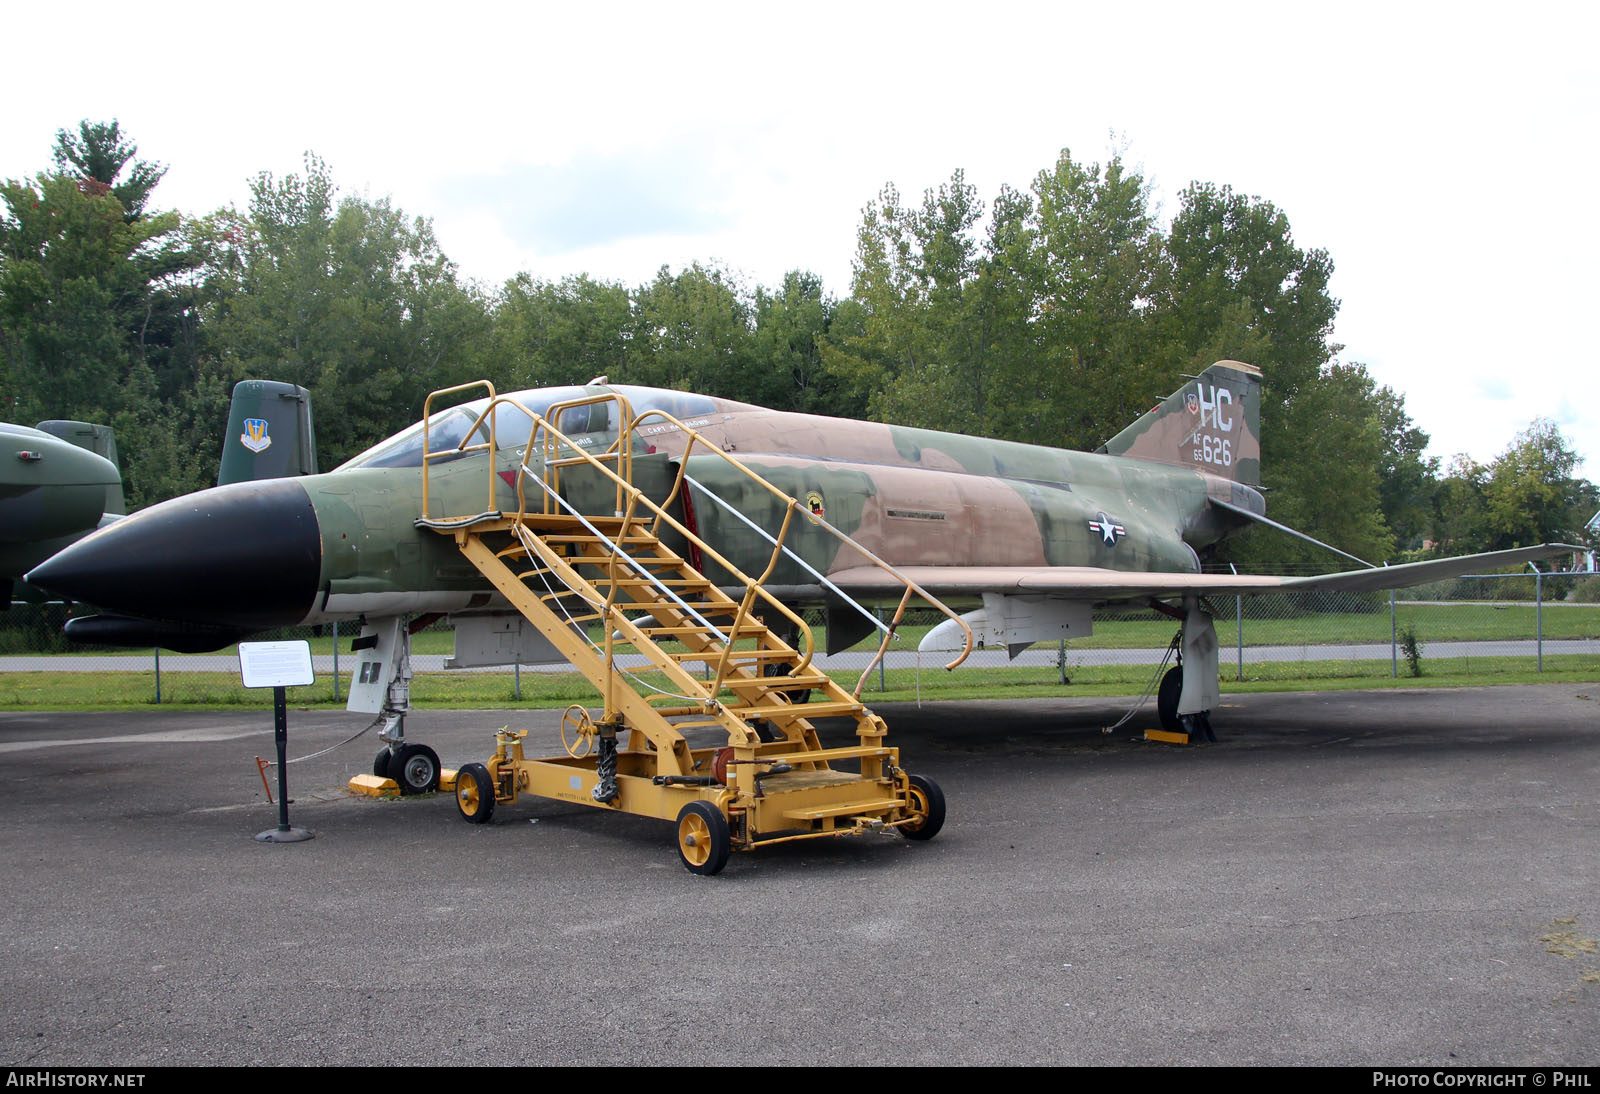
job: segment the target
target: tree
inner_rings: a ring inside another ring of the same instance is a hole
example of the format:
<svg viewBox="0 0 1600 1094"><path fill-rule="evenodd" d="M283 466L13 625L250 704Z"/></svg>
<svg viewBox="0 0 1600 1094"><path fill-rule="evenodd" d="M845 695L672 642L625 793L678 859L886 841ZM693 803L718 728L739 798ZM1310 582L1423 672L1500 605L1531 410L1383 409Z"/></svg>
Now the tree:
<svg viewBox="0 0 1600 1094"><path fill-rule="evenodd" d="M949 183L926 191L920 208L905 207L895 186L886 186L864 210L853 271L853 295L864 311L862 334L837 340L825 359L845 390L867 401L869 413L881 419L969 432L986 431L986 358L978 296L969 290L978 273L979 245L974 228L983 214L983 204L958 170Z"/></svg>
<svg viewBox="0 0 1600 1094"><path fill-rule="evenodd" d="M1383 441L1383 451L1379 468L1379 502L1384 519L1402 550L1418 550L1431 529L1433 500L1438 487L1439 459L1423 455L1430 436L1417 427L1405 410L1403 396L1384 385L1374 393L1373 403Z"/></svg>
<svg viewBox="0 0 1600 1094"><path fill-rule="evenodd" d="M165 169L133 159L138 149L116 124L82 122L77 135L60 130L54 155L61 172L0 186L0 385L12 400L5 416L29 421L49 416L83 418L111 424L119 431L125 492L134 507L204 484L215 469L182 438L193 436L194 415L214 412L214 388L203 379L199 324L202 303L191 230L176 213L150 214L144 207ZM131 161L131 174L118 182Z"/></svg>
<svg viewBox="0 0 1600 1094"><path fill-rule="evenodd" d="M482 376L491 327L485 301L470 287L457 282L454 266L440 250L427 219L411 219L384 199L339 198L327 165L308 154L304 176L257 176L248 215L229 210L214 217L207 227L207 273L219 367L224 378L267 377L306 386L314 395L320 466L330 467L420 416L428 391Z"/></svg>
<svg viewBox="0 0 1600 1094"><path fill-rule="evenodd" d="M1490 470L1464 454L1459 454L1452 459L1435 491L1432 530L1435 551L1442 555L1473 553L1488 549L1483 545L1488 541L1484 495Z"/></svg>
<svg viewBox="0 0 1600 1094"><path fill-rule="evenodd" d="M1585 522L1593 515L1599 491L1592 482L1574 477L1578 456L1551 420L1537 419L1488 465L1479 464L1465 455L1457 455L1436 488L1432 529L1436 550L1444 554L1482 552L1550 542L1586 543Z"/></svg>
<svg viewBox="0 0 1600 1094"><path fill-rule="evenodd" d="M596 281L583 274L556 282L541 282L523 272L505 283L492 306L496 362L501 362L495 378L509 389L585 383L596 376L607 375L615 383L636 383L638 365L629 350L633 332L633 305L628 291L619 283Z"/></svg>
<svg viewBox="0 0 1600 1094"><path fill-rule="evenodd" d="M117 119L109 123L81 121L76 135L66 129L58 130L53 156L58 173L74 175L83 181L107 186L122 205L127 219L133 221L143 217L147 200L168 169L163 165L135 159L138 149L137 143L121 132ZM116 181L131 161L132 169L122 182Z"/></svg>
<svg viewBox="0 0 1600 1094"><path fill-rule="evenodd" d="M1375 564L1392 555L1394 543L1381 506L1381 468L1386 440L1375 384L1363 365L1332 363L1320 371L1315 379L1301 385L1294 409L1301 420L1316 423L1315 428L1303 434L1303 457L1282 460L1273 480L1277 488L1269 496L1270 517ZM1275 533L1252 535L1251 544L1228 552L1228 559L1252 563L1301 561L1324 566L1330 559L1328 552Z"/></svg>
<svg viewBox="0 0 1600 1094"><path fill-rule="evenodd" d="M823 360L822 352L837 313L838 301L826 294L820 277L807 271L787 271L781 286L773 292L758 285L752 303L753 353L763 377L761 390L749 396L752 401L779 409L852 417L861 409L852 404Z"/></svg>
<svg viewBox="0 0 1600 1094"><path fill-rule="evenodd" d="M663 265L653 281L634 292L635 326L630 348L629 369L637 382L747 400L765 383L751 341L752 319L749 303L737 282L723 271L695 264L675 275Z"/></svg>
<svg viewBox="0 0 1600 1094"><path fill-rule="evenodd" d="M0 336L13 403L10 413L23 418L96 414L107 417L120 406L120 385L135 361L142 359L151 317L164 281L174 276L173 264L158 261L179 223L175 213L129 223L116 196L65 176L40 174L34 182L8 181L0 187Z"/></svg>
<svg viewBox="0 0 1600 1094"><path fill-rule="evenodd" d="M1384 446L1374 385L1362 366L1334 363L1340 347L1330 340L1339 304L1327 291L1333 268L1327 251L1296 246L1287 216L1270 202L1236 193L1231 187L1195 182L1184 191L1166 243L1167 270L1156 304L1163 341L1181 373L1193 374L1216 359L1230 358L1252 362L1262 369L1262 477L1276 518L1352 553L1377 561L1393 547L1379 508L1376 472ZM1326 560L1326 552L1258 531L1223 546L1229 560L1255 566L1270 562Z"/></svg>
<svg viewBox="0 0 1600 1094"><path fill-rule="evenodd" d="M1302 388L1314 384L1341 347L1330 342L1339 303L1327 293L1333 265L1324 249L1303 250L1295 245L1287 216L1270 202L1237 194L1229 187L1194 182L1184 191L1166 243L1169 270L1159 309L1182 371L1193 374L1216 359L1229 357L1257 364L1263 371L1263 474L1270 476L1274 465L1285 466L1308 448L1296 442L1318 426L1295 407Z"/></svg>
<svg viewBox="0 0 1600 1094"><path fill-rule="evenodd" d="M1147 406L1151 397L1169 390L1175 371L1162 360L1151 305L1161 268L1161 244L1144 179L1114 156L1105 164L1078 164L1065 149L1051 169L1039 173L1026 194L1003 186L991 206L986 230L979 231L985 208L959 170L946 185L926 191L920 208L905 207L893 185L866 207L859 235L852 294L867 315L861 335L830 338L824 360L844 383L871 393L870 413L886 420L1051 445L1092 448Z"/></svg>
<svg viewBox="0 0 1600 1094"><path fill-rule="evenodd" d="M1339 303L1327 291L1334 267L1325 249L1302 250L1295 244L1287 216L1269 201L1237 194L1231 187L1195 182L1185 189L1166 241L1169 272L1160 304L1170 337L1191 372L1236 349L1251 355L1237 358L1263 362L1263 381L1273 405L1287 408L1302 384L1311 382L1340 349L1330 341Z"/></svg>
<svg viewBox="0 0 1600 1094"><path fill-rule="evenodd" d="M1046 388L1051 425L1024 439L1089 449L1107 438L1177 384L1170 362L1161 360L1150 303L1158 284L1162 246L1145 180L1114 155L1105 165L1076 163L1064 149L1053 168L1035 177L1032 230L1022 238L1030 253L1024 261L1031 278L1031 308L1040 347L1038 366L1031 371Z"/></svg>
<svg viewBox="0 0 1600 1094"><path fill-rule="evenodd" d="M1493 550L1551 542L1576 542L1583 534L1583 522L1588 519L1587 503L1595 487L1573 476L1579 458L1552 420L1536 418L1489 467L1487 481L1483 487L1483 525L1487 538L1482 549Z"/></svg>

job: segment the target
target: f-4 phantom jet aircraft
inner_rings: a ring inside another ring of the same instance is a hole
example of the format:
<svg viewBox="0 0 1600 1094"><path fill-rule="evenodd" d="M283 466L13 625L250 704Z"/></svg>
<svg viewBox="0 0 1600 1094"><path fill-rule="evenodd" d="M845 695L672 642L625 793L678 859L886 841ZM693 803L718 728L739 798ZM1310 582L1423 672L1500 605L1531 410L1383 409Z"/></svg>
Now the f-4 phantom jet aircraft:
<svg viewBox="0 0 1600 1094"><path fill-rule="evenodd" d="M956 648L970 630L986 644L1012 647L1089 635L1096 608L1142 604L1182 620L1181 664L1161 691L1162 721L1204 735L1218 700L1218 643L1203 598L1286 589L1382 590L1559 554L1557 545L1299 578L1202 574L1198 552L1237 529L1268 521L1259 484L1259 371L1246 363L1216 362L1093 453L771 410L711 396L596 382L484 398L439 411L325 474L222 486L153 506L85 539L30 573L29 581L106 610L94 633L128 644L214 649L269 627L360 619L366 626L350 707L392 716L384 735L397 759L403 747L408 618L444 613L456 621L458 665L552 659L548 637L528 628L449 530L532 506L594 522L624 518L625 503L592 464L601 453L628 462L628 479L681 530L677 550L716 585L743 594L743 574L759 574L767 596L787 607L823 606L830 653L857 643L875 624L851 603L905 602L903 578L922 596L966 612L929 633L921 648ZM571 594L541 570L551 604ZM430 775L425 761L414 767L421 790ZM776 489L758 488L740 464ZM780 529L786 552L772 554Z"/></svg>

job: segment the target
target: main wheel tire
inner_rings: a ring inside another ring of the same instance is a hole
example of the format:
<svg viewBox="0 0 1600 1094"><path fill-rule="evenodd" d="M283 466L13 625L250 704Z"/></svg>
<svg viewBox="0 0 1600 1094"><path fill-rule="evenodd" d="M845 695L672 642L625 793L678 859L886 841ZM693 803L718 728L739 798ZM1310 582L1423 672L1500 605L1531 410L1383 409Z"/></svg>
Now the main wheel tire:
<svg viewBox="0 0 1600 1094"><path fill-rule="evenodd" d="M681 860L687 869L697 874L708 876L718 874L726 864L731 848L729 827L726 819L720 810L707 801L693 801L684 806L677 817L678 850Z"/></svg>
<svg viewBox="0 0 1600 1094"><path fill-rule="evenodd" d="M1181 667L1176 666L1169 669L1163 677L1157 693L1157 710L1160 723L1164 730L1171 733L1182 733L1186 731L1180 720L1177 710L1183 687L1183 677Z"/></svg>
<svg viewBox="0 0 1600 1094"><path fill-rule="evenodd" d="M479 824L487 823L493 815L496 803L494 782L486 766L479 763L469 763L459 769L456 780L456 802L461 816L470 823Z"/></svg>
<svg viewBox="0 0 1600 1094"><path fill-rule="evenodd" d="M440 776L440 764L437 754L429 747L424 745L408 744L402 746L391 763L389 777L394 779L403 795L414 795L428 793L437 789Z"/></svg>
<svg viewBox="0 0 1600 1094"><path fill-rule="evenodd" d="M944 795L938 785L930 779L919 775L909 775L910 799L913 810L921 815L921 819L902 826L898 829L905 838L916 840L927 840L932 838L941 830L945 820L946 811Z"/></svg>
<svg viewBox="0 0 1600 1094"><path fill-rule="evenodd" d="M390 778L390 768L393 755L389 748L385 747L375 757L372 770L374 776L384 779Z"/></svg>

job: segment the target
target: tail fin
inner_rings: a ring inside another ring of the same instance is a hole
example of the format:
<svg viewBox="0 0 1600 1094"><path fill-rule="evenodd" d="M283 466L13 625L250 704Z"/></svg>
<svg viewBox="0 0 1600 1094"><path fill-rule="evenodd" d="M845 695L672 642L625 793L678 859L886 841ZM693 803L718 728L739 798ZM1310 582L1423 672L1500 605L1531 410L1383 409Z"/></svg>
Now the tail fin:
<svg viewBox="0 0 1600 1094"><path fill-rule="evenodd" d="M71 420L49 420L38 423L37 428L41 431L50 434L104 458L117 468L120 477L120 466L114 432L110 426ZM116 485L107 484L104 514L122 515L126 513L126 509L122 485L119 481Z"/></svg>
<svg viewBox="0 0 1600 1094"><path fill-rule="evenodd" d="M244 380L234 387L218 480L218 486L236 482L313 474L317 473L309 391L298 386L272 381Z"/></svg>
<svg viewBox="0 0 1600 1094"><path fill-rule="evenodd" d="M1110 440L1100 450L1113 455L1198 470L1253 487L1260 485L1259 369L1242 362L1227 360L1214 363Z"/></svg>

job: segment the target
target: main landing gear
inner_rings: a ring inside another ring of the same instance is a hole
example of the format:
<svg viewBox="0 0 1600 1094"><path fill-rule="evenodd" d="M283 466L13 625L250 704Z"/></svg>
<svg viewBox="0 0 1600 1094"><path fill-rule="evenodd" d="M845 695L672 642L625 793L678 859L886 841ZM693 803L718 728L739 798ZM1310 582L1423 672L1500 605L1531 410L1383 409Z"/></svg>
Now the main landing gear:
<svg viewBox="0 0 1600 1094"><path fill-rule="evenodd" d="M1162 728L1169 733L1187 735L1188 739L1215 742L1217 738L1211 726L1210 714L1221 701L1218 686L1219 649L1211 614L1200 608L1196 598L1186 598L1179 662L1164 675L1157 694L1157 712Z"/></svg>

